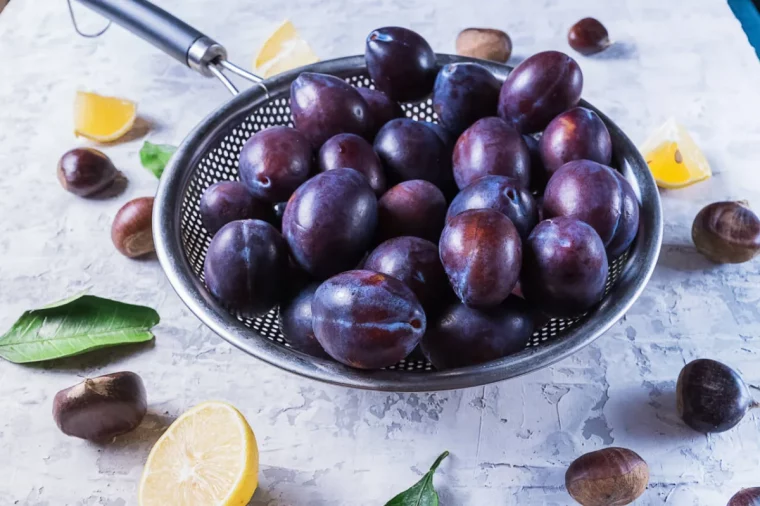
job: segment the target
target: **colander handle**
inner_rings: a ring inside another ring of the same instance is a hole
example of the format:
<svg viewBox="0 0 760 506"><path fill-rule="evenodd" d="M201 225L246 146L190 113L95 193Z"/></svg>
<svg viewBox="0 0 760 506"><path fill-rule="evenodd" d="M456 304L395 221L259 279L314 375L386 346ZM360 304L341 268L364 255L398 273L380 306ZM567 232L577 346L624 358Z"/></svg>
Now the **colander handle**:
<svg viewBox="0 0 760 506"><path fill-rule="evenodd" d="M224 60L227 56L226 50L219 44L199 31L157 6L146 0L77 0L77 1L118 24L152 44L177 60L204 75L209 77L215 75L210 69L209 64L216 60Z"/></svg>

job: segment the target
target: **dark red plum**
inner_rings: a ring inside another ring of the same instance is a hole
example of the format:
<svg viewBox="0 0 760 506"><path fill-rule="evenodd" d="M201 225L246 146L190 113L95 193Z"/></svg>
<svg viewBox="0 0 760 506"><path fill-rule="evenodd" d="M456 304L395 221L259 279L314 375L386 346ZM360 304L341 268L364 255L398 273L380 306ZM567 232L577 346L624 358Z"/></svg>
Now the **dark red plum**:
<svg viewBox="0 0 760 506"><path fill-rule="evenodd" d="M373 149L371 144L363 138L354 134L338 134L325 142L319 152L319 169L323 172L339 168L352 168L363 174L368 180L370 185L378 197L386 191L386 179L381 161Z"/></svg>
<svg viewBox="0 0 760 506"><path fill-rule="evenodd" d="M371 244L377 223L377 200L366 178L355 170L348 168L329 170L317 175L298 188L287 204L282 225L283 233L296 263L308 273L319 279L325 279L337 273L356 267Z"/></svg>
<svg viewBox="0 0 760 506"><path fill-rule="evenodd" d="M352 133L365 137L371 136L373 126L368 104L357 90L342 79L328 75L304 72L293 81L290 88L291 110L295 127L309 139L315 149L319 149L326 140L340 133Z"/></svg>
<svg viewBox="0 0 760 506"><path fill-rule="evenodd" d="M447 279L439 258L437 245L422 238L405 236L388 240L379 245L369 256L363 265L364 269L382 273L393 277L405 283L414 293L426 311L438 306L446 291Z"/></svg>
<svg viewBox="0 0 760 506"><path fill-rule="evenodd" d="M367 69L377 88L389 96L392 100L405 102L422 99L431 92L436 75L436 55L426 40L414 31L399 27L384 27L372 31L367 38L365 54Z"/></svg>
<svg viewBox="0 0 760 506"><path fill-rule="evenodd" d="M543 209L545 218L568 216L582 220L594 228L609 251L611 257L627 249L635 236L638 226L638 202L629 183L612 169L604 165L586 160L570 161L556 171L548 183L544 196Z"/></svg>
<svg viewBox="0 0 760 506"><path fill-rule="evenodd" d="M441 236L439 247L440 258L454 292L463 303L472 307L491 307L499 305L510 295L519 278L522 259L522 250L520 238L517 230L509 218L498 211L491 209L478 209L465 211L457 215L446 225Z"/></svg>
<svg viewBox="0 0 760 506"><path fill-rule="evenodd" d="M372 122L371 134L368 138L374 138L379 129L392 119L404 117L404 113L400 105L396 102L392 100L384 93L378 90L362 87L358 87L357 90L367 104Z"/></svg>
<svg viewBox="0 0 760 506"><path fill-rule="evenodd" d="M510 296L498 306L486 309L475 309L460 303L451 304L428 323L428 329L421 343L422 351L429 361L439 370L452 369L481 364L502 358L525 349L535 329L534 317L528 304L522 298Z"/></svg>
<svg viewBox="0 0 760 506"><path fill-rule="evenodd" d="M425 122L424 124L435 131L438 136L442 141L447 149L452 152L457 139L455 135L450 131L446 128L440 124L436 123Z"/></svg>
<svg viewBox="0 0 760 506"><path fill-rule="evenodd" d="M324 358L329 357L314 336L312 324L312 300L320 283L310 283L303 287L281 305L278 316L281 331L286 340L294 349L313 356Z"/></svg>
<svg viewBox="0 0 760 506"><path fill-rule="evenodd" d="M397 279L380 273L364 270L354 270L339 274L325 281L318 289L312 302L313 328L316 338L328 354L337 361L352 367L362 369L377 369L393 365L403 359L418 345L426 330L426 317L421 305L410 288Z"/></svg>
<svg viewBox="0 0 760 506"><path fill-rule="evenodd" d="M623 198L622 211L617 230L612 240L607 246L608 256L613 259L622 254L631 246L637 234L639 225L640 209L638 198L629 182L618 171L612 170L620 184L623 194Z"/></svg>
<svg viewBox="0 0 760 506"><path fill-rule="evenodd" d="M539 149L543 164L548 173L548 178L560 167L570 161L585 159L608 165L612 158L612 147L610 135L604 123L596 113L583 107L576 107L557 116L548 125L542 135Z"/></svg>
<svg viewBox="0 0 760 506"><path fill-rule="evenodd" d="M447 179L447 175L451 169L451 161L450 152L437 132L426 123L406 118L399 118L389 121L378 133L374 142L374 148L387 170L387 175L392 184L404 181L419 179L425 180L440 186Z"/></svg>
<svg viewBox="0 0 760 506"><path fill-rule="evenodd" d="M477 120L485 117L492 116L496 110L501 83L490 71L480 65L473 63L454 63L443 66L436 79L433 94L433 107L443 125L454 134L459 135Z"/></svg>
<svg viewBox="0 0 760 506"><path fill-rule="evenodd" d="M462 189L482 177L490 175L500 175L512 178L524 187L528 188L530 183L530 154L522 137L513 127L496 117L489 117L477 121L460 136L456 143L453 154L453 173L458 188Z"/></svg>
<svg viewBox="0 0 760 506"><path fill-rule="evenodd" d="M242 220L229 223L220 229L210 243L204 263L204 275L206 284L210 292L226 307L246 317L257 317L267 312L279 302L285 284L288 267L288 247L280 234L271 224L258 220Z"/></svg>
<svg viewBox="0 0 760 506"><path fill-rule="evenodd" d="M419 237L437 243L444 225L446 210L446 200L440 189L431 183L423 180L411 180L399 184L389 189L378 201L378 237L381 241L400 236L410 236Z"/></svg>
<svg viewBox="0 0 760 506"><path fill-rule="evenodd" d="M200 209L201 221L208 232L213 235L227 223L238 220L251 219L258 219L263 221L272 222L274 218L274 212L270 204L253 196L244 184L234 181L223 181L211 185L202 195L200 201Z"/></svg>
<svg viewBox="0 0 760 506"><path fill-rule="evenodd" d="M433 130L443 142L444 146L444 156L447 161L440 181L439 186L444 195L449 202L456 194L459 191L454 180L451 164L454 146L457 138L453 133L440 124L428 122L423 123Z"/></svg>
<svg viewBox="0 0 760 506"><path fill-rule="evenodd" d="M538 208L534 199L529 192L510 178L502 176L487 176L477 180L462 190L454 199L449 207L446 217L447 224L457 215L467 210L474 209L493 209L500 212L509 218L517 229L521 239L525 239L538 221Z"/></svg>
<svg viewBox="0 0 760 506"><path fill-rule="evenodd" d="M548 176L545 168L544 168L539 149L539 141L531 135L523 135L523 139L528 149L530 156L530 190L539 194L542 194L548 181Z"/></svg>
<svg viewBox="0 0 760 506"><path fill-rule="evenodd" d="M523 133L533 133L543 130L555 116L579 104L583 83L582 72L576 61L566 54L556 51L547 51L535 54L522 62L511 72L502 86L499 98L498 113L500 117Z"/></svg>
<svg viewBox="0 0 760 506"><path fill-rule="evenodd" d="M297 130L286 126L274 126L256 133L245 143L240 153L239 164L240 179L254 196L273 203L287 200L296 188L309 178L312 169L313 157L312 148L306 137Z"/></svg>
<svg viewBox="0 0 760 506"><path fill-rule="evenodd" d="M608 263L604 245L595 230L589 225L579 220L568 217L560 217L542 221L533 230L523 247L523 267L521 277L521 289L526 300L549 316L558 317L570 317L580 315L599 302L603 297L608 271Z"/></svg>

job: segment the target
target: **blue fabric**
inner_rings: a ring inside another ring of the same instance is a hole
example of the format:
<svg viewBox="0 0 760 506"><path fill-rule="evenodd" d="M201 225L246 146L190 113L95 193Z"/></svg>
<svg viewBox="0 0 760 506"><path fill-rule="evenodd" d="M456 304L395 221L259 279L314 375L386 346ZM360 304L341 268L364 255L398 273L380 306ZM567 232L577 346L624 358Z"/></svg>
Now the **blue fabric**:
<svg viewBox="0 0 760 506"><path fill-rule="evenodd" d="M760 58L760 14L757 7L752 0L728 0L728 3L734 14L739 20L745 33L746 33L750 43L754 48Z"/></svg>

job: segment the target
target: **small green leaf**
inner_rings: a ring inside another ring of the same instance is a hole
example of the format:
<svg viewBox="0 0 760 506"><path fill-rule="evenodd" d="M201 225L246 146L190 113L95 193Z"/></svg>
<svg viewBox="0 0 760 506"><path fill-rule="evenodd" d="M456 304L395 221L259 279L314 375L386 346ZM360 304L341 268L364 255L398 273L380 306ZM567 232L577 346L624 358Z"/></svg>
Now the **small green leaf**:
<svg viewBox="0 0 760 506"><path fill-rule="evenodd" d="M391 499L385 506L439 506L439 497L434 488L433 481L433 476L436 470L444 459L449 455L449 451L445 451L435 461L428 472L415 485Z"/></svg>
<svg viewBox="0 0 760 506"><path fill-rule="evenodd" d="M145 141L139 153L142 166L149 170L159 179L170 159L177 149L175 146L163 144L155 144Z"/></svg>
<svg viewBox="0 0 760 506"><path fill-rule="evenodd" d="M149 341L153 336L149 329L156 325L160 319L156 311L144 306L133 305L89 295L82 294L33 310L24 312L7 333L0 337L0 357L15 363L31 363L71 356L96 349L123 344Z"/></svg>

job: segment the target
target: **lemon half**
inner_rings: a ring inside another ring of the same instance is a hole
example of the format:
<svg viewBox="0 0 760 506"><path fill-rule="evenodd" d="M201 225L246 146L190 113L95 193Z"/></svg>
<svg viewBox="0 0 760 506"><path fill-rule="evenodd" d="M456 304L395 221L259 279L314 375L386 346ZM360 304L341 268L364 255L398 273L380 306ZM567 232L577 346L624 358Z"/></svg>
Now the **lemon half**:
<svg viewBox="0 0 760 506"><path fill-rule="evenodd" d="M143 472L139 489L139 506L245 506L251 500L258 483L258 450L254 433L241 413L231 405L221 402L206 402L187 411L172 424L156 443L150 453Z"/></svg>

